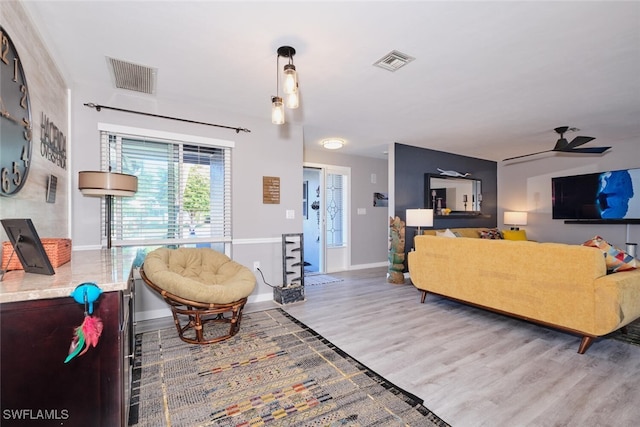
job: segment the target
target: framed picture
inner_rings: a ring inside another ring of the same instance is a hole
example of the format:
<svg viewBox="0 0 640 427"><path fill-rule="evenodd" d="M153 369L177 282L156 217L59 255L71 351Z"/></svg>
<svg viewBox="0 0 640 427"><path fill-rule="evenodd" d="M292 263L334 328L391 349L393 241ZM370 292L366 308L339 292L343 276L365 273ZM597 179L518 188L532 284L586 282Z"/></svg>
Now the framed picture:
<svg viewBox="0 0 640 427"><path fill-rule="evenodd" d="M388 207L388 193L384 193L374 192L373 195L373 206L376 207Z"/></svg>

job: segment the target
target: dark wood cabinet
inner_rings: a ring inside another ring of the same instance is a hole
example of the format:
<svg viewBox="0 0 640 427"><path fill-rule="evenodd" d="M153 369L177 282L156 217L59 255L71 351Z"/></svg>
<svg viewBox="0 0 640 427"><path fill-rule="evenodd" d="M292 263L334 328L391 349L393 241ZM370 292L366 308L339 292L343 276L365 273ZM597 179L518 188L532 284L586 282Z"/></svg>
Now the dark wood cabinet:
<svg viewBox="0 0 640 427"><path fill-rule="evenodd" d="M129 280L128 289L103 293L94 305L94 316L100 317L104 326L98 345L89 349L85 354L64 364L75 329L84 320L84 307L74 301L71 297L12 302L0 304L0 357L1 361L0 394L0 426L41 426L48 425L88 427L110 427L126 425L130 384L129 376L132 348L130 339L132 335L130 312L133 302L131 291L133 280Z"/></svg>

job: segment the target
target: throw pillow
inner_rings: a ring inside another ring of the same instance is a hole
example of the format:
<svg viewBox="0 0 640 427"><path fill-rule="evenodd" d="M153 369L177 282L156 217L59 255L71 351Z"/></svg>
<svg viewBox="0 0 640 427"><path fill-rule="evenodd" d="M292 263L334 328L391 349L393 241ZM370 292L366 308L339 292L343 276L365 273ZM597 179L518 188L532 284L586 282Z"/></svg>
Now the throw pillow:
<svg viewBox="0 0 640 427"><path fill-rule="evenodd" d="M436 236L445 237L454 238L458 237L453 231L447 228L445 231L436 231Z"/></svg>
<svg viewBox="0 0 640 427"><path fill-rule="evenodd" d="M504 239L507 240L527 240L526 231L524 230L503 230L502 233Z"/></svg>
<svg viewBox="0 0 640 427"><path fill-rule="evenodd" d="M503 238L500 232L497 228L493 228L493 229L480 230L479 232L480 238L487 239L501 239Z"/></svg>
<svg viewBox="0 0 640 427"><path fill-rule="evenodd" d="M599 249L604 253L607 270L612 273L621 271L630 270L637 268L637 263L635 258L605 241L601 236L594 236L593 238L583 243L584 246L594 247Z"/></svg>

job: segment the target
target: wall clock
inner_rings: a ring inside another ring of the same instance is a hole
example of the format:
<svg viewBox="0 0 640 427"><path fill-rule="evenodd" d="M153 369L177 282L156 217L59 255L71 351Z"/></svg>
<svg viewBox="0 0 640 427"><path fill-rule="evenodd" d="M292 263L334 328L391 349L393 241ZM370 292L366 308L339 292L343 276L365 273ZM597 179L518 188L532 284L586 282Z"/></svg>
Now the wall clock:
<svg viewBox="0 0 640 427"><path fill-rule="evenodd" d="M18 53L13 43L4 28L0 26L0 195L9 196L17 194L23 187L28 176L31 160L32 145L31 108L26 79Z"/></svg>

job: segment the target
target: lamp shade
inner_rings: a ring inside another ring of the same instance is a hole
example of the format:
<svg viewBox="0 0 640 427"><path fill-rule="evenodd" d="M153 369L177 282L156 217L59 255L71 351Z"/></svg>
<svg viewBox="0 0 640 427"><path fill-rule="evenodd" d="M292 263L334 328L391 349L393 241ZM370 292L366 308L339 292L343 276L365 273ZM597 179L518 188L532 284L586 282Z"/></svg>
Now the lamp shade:
<svg viewBox="0 0 640 427"><path fill-rule="evenodd" d="M284 67L284 77L283 90L285 94L290 94L297 93L298 89L298 85L296 69L293 64L286 64Z"/></svg>
<svg viewBox="0 0 640 427"><path fill-rule="evenodd" d="M295 109L299 107L299 96L297 90L295 93L287 94L286 97L286 107L291 109Z"/></svg>
<svg viewBox="0 0 640 427"><path fill-rule="evenodd" d="M414 227L429 227L433 226L433 209L406 209L406 225Z"/></svg>
<svg viewBox="0 0 640 427"><path fill-rule="evenodd" d="M275 96L272 99L272 123L279 125L285 123L284 108L283 101L281 97Z"/></svg>
<svg viewBox="0 0 640 427"><path fill-rule="evenodd" d="M136 176L126 174L109 172L89 171L79 171L78 189L85 195L90 196L100 196L109 195L126 197L127 196L132 196L137 192L138 180Z"/></svg>
<svg viewBox="0 0 640 427"><path fill-rule="evenodd" d="M503 219L504 224L509 225L527 225L527 212L505 211Z"/></svg>

